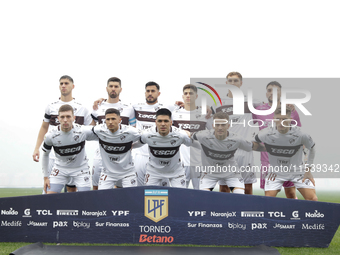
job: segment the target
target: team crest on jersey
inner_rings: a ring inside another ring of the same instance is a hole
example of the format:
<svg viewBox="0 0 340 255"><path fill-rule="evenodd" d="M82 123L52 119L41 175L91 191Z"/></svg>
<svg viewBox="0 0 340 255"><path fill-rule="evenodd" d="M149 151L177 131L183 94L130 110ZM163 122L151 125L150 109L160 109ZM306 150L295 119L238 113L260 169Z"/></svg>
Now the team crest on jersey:
<svg viewBox="0 0 340 255"><path fill-rule="evenodd" d="M120 112L120 114L123 110L122 106L121 108L120 106L118 109Z"/></svg>
<svg viewBox="0 0 340 255"><path fill-rule="evenodd" d="M145 193L144 206L144 216L155 222L159 222L160 221L168 216L168 190L149 190L147 189L143 192Z"/></svg>
<svg viewBox="0 0 340 255"><path fill-rule="evenodd" d="M126 137L126 135L121 135L120 137L121 141L124 141Z"/></svg>
<svg viewBox="0 0 340 255"><path fill-rule="evenodd" d="M74 139L74 141L78 141L79 139L79 135L77 135L73 137Z"/></svg>
<svg viewBox="0 0 340 255"><path fill-rule="evenodd" d="M202 115L201 114L197 114L195 117L197 118L195 119L198 119L202 117Z"/></svg>
<svg viewBox="0 0 340 255"><path fill-rule="evenodd" d="M157 144L156 141L153 141L153 145L156 145Z"/></svg>
<svg viewBox="0 0 340 255"><path fill-rule="evenodd" d="M292 137L289 141L290 144L294 143L295 141L294 137L293 139Z"/></svg>
<svg viewBox="0 0 340 255"><path fill-rule="evenodd" d="M176 140L171 140L170 143L171 145L175 145L176 144Z"/></svg>
<svg viewBox="0 0 340 255"><path fill-rule="evenodd" d="M230 143L228 144L227 145L227 149L229 149L234 145Z"/></svg>
<svg viewBox="0 0 340 255"><path fill-rule="evenodd" d="M160 109L162 109L158 106L154 108L156 112Z"/></svg>

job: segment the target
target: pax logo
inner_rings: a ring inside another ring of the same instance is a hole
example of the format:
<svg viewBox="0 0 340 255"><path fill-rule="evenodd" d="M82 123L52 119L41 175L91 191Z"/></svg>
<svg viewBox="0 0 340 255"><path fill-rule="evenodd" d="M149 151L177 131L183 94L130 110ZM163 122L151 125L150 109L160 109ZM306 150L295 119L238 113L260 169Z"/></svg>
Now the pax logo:
<svg viewBox="0 0 340 255"><path fill-rule="evenodd" d="M66 221L53 221L52 226L54 227L52 228L61 227L68 227L68 222Z"/></svg>
<svg viewBox="0 0 340 255"><path fill-rule="evenodd" d="M260 230L264 229L267 229L267 223L252 223L251 225L251 229L253 230L258 229L262 229Z"/></svg>

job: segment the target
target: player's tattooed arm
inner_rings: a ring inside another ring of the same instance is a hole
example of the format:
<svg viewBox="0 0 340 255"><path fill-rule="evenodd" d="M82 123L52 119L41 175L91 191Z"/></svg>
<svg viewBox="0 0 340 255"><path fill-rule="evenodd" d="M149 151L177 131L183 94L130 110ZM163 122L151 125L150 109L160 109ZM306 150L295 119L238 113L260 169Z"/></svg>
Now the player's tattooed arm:
<svg viewBox="0 0 340 255"><path fill-rule="evenodd" d="M94 102L93 106L93 110L96 110L94 111L98 110L98 106L101 105L102 102L106 100L103 98L101 98L95 101Z"/></svg>
<svg viewBox="0 0 340 255"><path fill-rule="evenodd" d="M254 141L252 142L253 144L253 146L252 150L255 151L266 151L266 149L264 145L264 144Z"/></svg>

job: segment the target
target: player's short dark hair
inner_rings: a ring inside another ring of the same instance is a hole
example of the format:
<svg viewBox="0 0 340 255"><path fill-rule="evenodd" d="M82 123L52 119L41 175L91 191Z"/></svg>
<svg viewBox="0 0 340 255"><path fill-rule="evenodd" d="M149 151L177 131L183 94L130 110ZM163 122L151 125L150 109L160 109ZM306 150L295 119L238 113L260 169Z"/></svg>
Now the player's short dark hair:
<svg viewBox="0 0 340 255"><path fill-rule="evenodd" d="M278 107L275 111L274 114L279 115L280 114L281 116L282 112L282 107ZM291 115L291 111L292 112L290 108L288 107L286 107L286 113L287 115Z"/></svg>
<svg viewBox="0 0 340 255"><path fill-rule="evenodd" d="M188 89L192 89L197 95L197 87L196 86L191 84L188 84L184 86L183 89L183 93L184 91L184 90Z"/></svg>
<svg viewBox="0 0 340 255"><path fill-rule="evenodd" d="M238 77L242 82L242 75L238 72L234 72L236 71L228 73L227 77L226 75L227 80L229 76L234 76L234 75L238 76Z"/></svg>
<svg viewBox="0 0 340 255"><path fill-rule="evenodd" d="M157 82L152 81L148 82L147 82L145 86L145 90L148 86L156 86L156 87L159 92L160 88L159 84L155 83Z"/></svg>
<svg viewBox="0 0 340 255"><path fill-rule="evenodd" d="M271 86L276 86L280 88L282 88L281 84L279 82L275 81L271 81L271 82L267 84L266 88L267 90L268 86L273 85Z"/></svg>
<svg viewBox="0 0 340 255"><path fill-rule="evenodd" d="M156 118L160 115L164 115L169 116L170 120L171 119L171 115L172 115L170 110L169 110L165 108L163 108L159 109L156 113Z"/></svg>
<svg viewBox="0 0 340 255"><path fill-rule="evenodd" d="M109 82L118 82L121 88L121 80L119 78L115 77L112 77L108 79L107 84L108 86Z"/></svg>
<svg viewBox="0 0 340 255"><path fill-rule="evenodd" d="M73 116L74 114L74 110L72 106L68 104L65 104L61 106L58 111L58 115L62 112L64 112L71 111Z"/></svg>
<svg viewBox="0 0 340 255"><path fill-rule="evenodd" d="M219 113L215 113L213 117L213 119L224 119L229 120L229 115L227 113L221 112L217 112Z"/></svg>
<svg viewBox="0 0 340 255"><path fill-rule="evenodd" d="M59 81L63 79L67 79L71 82L74 83L73 79L69 76L68 75L64 75L60 77Z"/></svg>
<svg viewBox="0 0 340 255"><path fill-rule="evenodd" d="M105 116L108 114L117 114L115 115L120 116L120 111L118 109L112 108L108 108L105 112Z"/></svg>

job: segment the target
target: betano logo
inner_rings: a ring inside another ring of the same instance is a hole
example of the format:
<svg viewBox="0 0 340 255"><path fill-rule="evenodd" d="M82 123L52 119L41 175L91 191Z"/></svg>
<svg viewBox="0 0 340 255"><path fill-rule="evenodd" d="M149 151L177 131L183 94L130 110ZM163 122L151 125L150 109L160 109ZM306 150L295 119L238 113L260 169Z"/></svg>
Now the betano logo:
<svg viewBox="0 0 340 255"><path fill-rule="evenodd" d="M145 216L155 222L158 222L168 216L168 190L150 190L146 189L145 191L145 195L144 214Z"/></svg>

